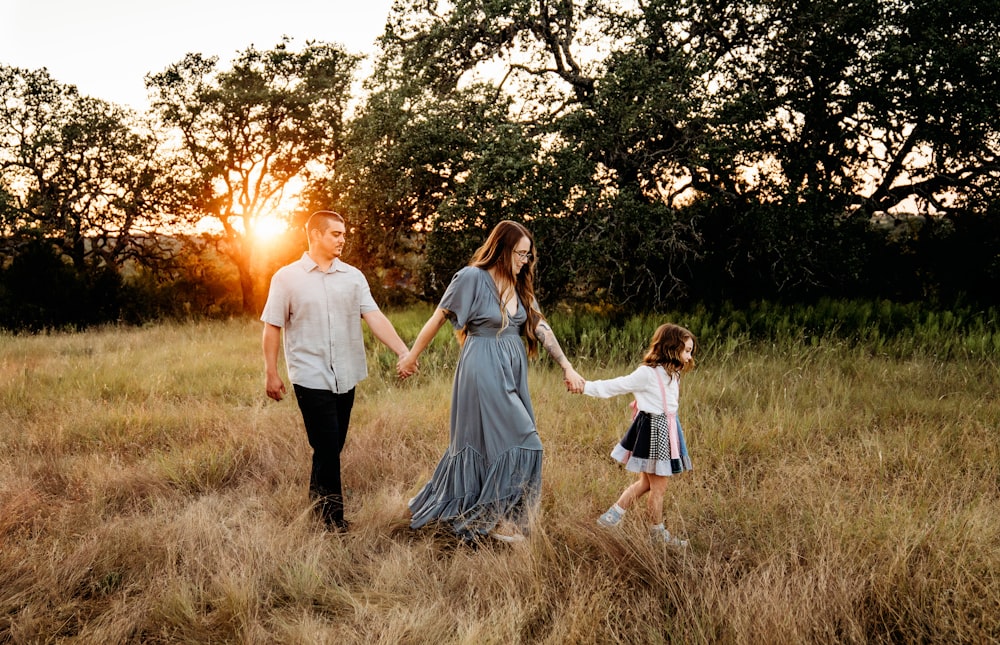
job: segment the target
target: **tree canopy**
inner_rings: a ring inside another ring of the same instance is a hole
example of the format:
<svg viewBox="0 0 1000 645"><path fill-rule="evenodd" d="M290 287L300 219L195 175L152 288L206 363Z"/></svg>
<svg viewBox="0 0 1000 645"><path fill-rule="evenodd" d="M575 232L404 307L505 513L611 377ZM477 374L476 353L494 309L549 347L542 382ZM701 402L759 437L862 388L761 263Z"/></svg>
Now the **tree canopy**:
<svg viewBox="0 0 1000 645"><path fill-rule="evenodd" d="M7 253L42 237L57 247L78 271L102 266L118 272L127 259L153 265L167 251L156 244L154 232L176 221L171 210L177 203L169 161L162 155L160 143L146 124L134 113L99 99L79 95L75 87L58 83L44 70L33 71L0 66L0 224Z"/></svg>
<svg viewBox="0 0 1000 645"><path fill-rule="evenodd" d="M467 249L492 222L505 217L528 221L540 237L545 286L553 297L581 291L624 304L639 299L644 307L704 289L729 297L800 297L809 293L858 290L887 248L871 221L923 215L938 223L985 214L997 198L999 2L840 0L821 4L793 2L717 2L710 0L454 2L398 1L389 17L367 104L353 124L336 196L364 214L372 239L411 231L415 223L427 232L429 288L467 258L437 251L442 248Z"/></svg>
<svg viewBox="0 0 1000 645"><path fill-rule="evenodd" d="M37 273L55 259L81 273L105 267L117 275L130 259L150 268L181 247L157 242L184 223L214 218L219 228L207 236L232 265L244 313L257 313L260 287L273 266L260 263L254 232L272 218L332 207L346 215L350 226L348 260L363 268L384 302L412 296L434 301L497 220L524 221L537 237L542 301L582 301L628 309L654 309L690 301L733 303L852 296L996 303L1000 288L1000 0L832 0L825 2L682 0L395 0L371 72L354 95L360 58L333 44L310 42L295 51L287 38L270 50L245 49L228 66L194 52L146 79L153 108L143 116L77 92L42 71L0 67L0 254L0 302L11 276ZM184 286L211 273L190 260ZM303 190L297 207L287 199Z"/></svg>
<svg viewBox="0 0 1000 645"><path fill-rule="evenodd" d="M190 212L216 219L221 226L225 242L223 249L239 270L244 312L252 314L258 309L252 263L254 230L262 218L278 212L283 198L294 186L293 181L306 182L313 170L328 170L343 153L342 130L352 77L359 58L334 45L312 42L297 52L288 47L287 39L269 51L260 51L252 46L241 53L227 70L219 67L218 60L191 53L164 71L147 76L154 111L165 127L179 134L177 151L187 172Z"/></svg>

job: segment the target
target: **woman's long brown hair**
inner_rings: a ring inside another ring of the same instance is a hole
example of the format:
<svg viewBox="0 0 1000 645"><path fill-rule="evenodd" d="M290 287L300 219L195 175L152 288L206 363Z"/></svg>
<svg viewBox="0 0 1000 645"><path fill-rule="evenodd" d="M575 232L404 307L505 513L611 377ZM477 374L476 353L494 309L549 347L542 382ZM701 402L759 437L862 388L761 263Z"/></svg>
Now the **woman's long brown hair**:
<svg viewBox="0 0 1000 645"><path fill-rule="evenodd" d="M494 271L497 276L498 290L501 294L507 286L513 284L517 295L527 311L527 319L524 332L527 342L528 356L535 357L538 352L538 340L535 328L544 317L535 309L534 278L537 259L533 237L523 225L513 221L505 220L496 225L484 243L474 253L470 266ZM523 237L529 238L531 258L515 277L512 269L513 251ZM501 303L502 314L506 323L506 310Z"/></svg>

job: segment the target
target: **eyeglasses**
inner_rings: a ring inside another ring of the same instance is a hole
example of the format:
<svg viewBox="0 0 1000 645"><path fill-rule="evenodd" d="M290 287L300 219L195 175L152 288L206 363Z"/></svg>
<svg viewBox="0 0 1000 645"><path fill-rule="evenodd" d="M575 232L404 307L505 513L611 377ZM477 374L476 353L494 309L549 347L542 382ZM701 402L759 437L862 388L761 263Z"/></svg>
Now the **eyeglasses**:
<svg viewBox="0 0 1000 645"><path fill-rule="evenodd" d="M514 252L521 260L528 261L532 260L534 256L531 252L523 251L519 251L515 250Z"/></svg>

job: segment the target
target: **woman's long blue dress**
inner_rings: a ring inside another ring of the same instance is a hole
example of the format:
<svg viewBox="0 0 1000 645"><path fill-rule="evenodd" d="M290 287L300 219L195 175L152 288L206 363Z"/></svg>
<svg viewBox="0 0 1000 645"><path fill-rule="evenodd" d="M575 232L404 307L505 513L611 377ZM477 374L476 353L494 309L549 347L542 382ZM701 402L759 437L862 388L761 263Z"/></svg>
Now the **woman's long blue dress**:
<svg viewBox="0 0 1000 645"><path fill-rule="evenodd" d="M449 523L456 533L468 538L488 534L500 520L511 520L523 531L528 529L529 514L537 507L541 484L542 448L528 391L526 350L520 334L527 319L524 303L519 302L517 312L504 323L498 291L490 273L477 267L466 267L456 273L439 304L455 328L466 332L454 378L450 422L450 443L428 483L409 502L412 528L419 528L431 522Z"/></svg>

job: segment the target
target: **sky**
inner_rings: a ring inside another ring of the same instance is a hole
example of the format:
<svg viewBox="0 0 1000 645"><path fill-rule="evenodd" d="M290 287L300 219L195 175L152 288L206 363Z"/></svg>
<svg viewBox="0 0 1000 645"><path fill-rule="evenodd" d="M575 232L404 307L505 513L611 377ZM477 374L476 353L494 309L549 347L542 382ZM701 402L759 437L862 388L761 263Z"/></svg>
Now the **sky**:
<svg viewBox="0 0 1000 645"><path fill-rule="evenodd" d="M375 40L381 33L393 0L171 0L0 0L0 65L31 69L45 68L56 81L77 86L81 93L144 111L148 103L144 76L162 71L191 52L217 56L225 64L251 45L261 50L271 49L285 36L292 38L291 47L298 50L308 39L341 44L352 53L372 54Z"/></svg>

